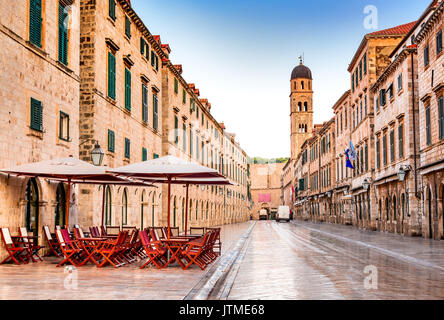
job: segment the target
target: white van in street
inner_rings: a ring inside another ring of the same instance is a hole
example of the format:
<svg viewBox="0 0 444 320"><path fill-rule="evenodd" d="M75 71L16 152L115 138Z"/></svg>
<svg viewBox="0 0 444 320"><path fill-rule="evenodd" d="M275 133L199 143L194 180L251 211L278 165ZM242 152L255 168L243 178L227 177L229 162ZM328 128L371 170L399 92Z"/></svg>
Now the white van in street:
<svg viewBox="0 0 444 320"><path fill-rule="evenodd" d="M276 221L279 222L282 220L284 220L288 222L290 221L290 210L289 206L279 206L278 211L276 218Z"/></svg>

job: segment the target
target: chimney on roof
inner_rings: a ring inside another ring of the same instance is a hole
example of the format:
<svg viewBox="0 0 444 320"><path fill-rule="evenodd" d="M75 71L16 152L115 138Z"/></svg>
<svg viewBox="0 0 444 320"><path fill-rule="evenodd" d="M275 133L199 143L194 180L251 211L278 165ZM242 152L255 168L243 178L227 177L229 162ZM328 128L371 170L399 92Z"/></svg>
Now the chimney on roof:
<svg viewBox="0 0 444 320"><path fill-rule="evenodd" d="M181 64L177 64L179 65L174 65L174 66L179 73L180 74L184 73L183 72L183 69Z"/></svg>
<svg viewBox="0 0 444 320"><path fill-rule="evenodd" d="M154 40L160 45L161 45L161 42L160 35L153 35Z"/></svg>
<svg viewBox="0 0 444 320"><path fill-rule="evenodd" d="M195 84L194 83L191 83L189 84L188 85L191 90L193 90L195 89Z"/></svg>
<svg viewBox="0 0 444 320"><path fill-rule="evenodd" d="M170 44L162 44L161 47L164 53L169 57L170 52L171 54L171 49L169 45Z"/></svg>
<svg viewBox="0 0 444 320"><path fill-rule="evenodd" d="M224 122L220 122L219 125L224 131L226 128L224 124Z"/></svg>

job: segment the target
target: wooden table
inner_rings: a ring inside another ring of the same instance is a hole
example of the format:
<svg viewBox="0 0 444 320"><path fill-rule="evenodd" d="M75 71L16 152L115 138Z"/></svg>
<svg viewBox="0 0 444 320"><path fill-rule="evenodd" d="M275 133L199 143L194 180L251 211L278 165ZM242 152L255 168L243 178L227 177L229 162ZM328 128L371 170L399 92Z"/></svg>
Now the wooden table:
<svg viewBox="0 0 444 320"><path fill-rule="evenodd" d="M79 241L83 249L88 255L85 259L81 264L82 265L86 264L90 259L97 267L100 263L94 259L94 254L96 254L98 249L103 242L107 240L106 238L78 238L77 240Z"/></svg>
<svg viewBox="0 0 444 320"><path fill-rule="evenodd" d="M165 268L171 263L175 260L182 268L183 269L185 268L185 264L181 261L180 256L181 252L184 247L189 241L189 239L180 238L174 237L175 238L165 239L161 240L161 242L165 244L167 248L169 253L171 253L171 257L167 262L164 267Z"/></svg>
<svg viewBox="0 0 444 320"><path fill-rule="evenodd" d="M43 261L43 258L38 254L38 250L42 248L35 244L35 240L36 240L40 237L38 236L11 236L15 244L20 244L27 248L29 250L31 262L36 262L38 261L34 259L34 254L41 261ZM23 241L18 241L20 239Z"/></svg>

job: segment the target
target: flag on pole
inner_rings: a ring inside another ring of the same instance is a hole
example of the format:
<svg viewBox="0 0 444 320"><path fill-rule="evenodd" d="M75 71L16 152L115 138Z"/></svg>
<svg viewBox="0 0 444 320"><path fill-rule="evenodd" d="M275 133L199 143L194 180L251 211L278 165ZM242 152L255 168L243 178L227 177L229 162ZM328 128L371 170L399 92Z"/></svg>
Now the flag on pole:
<svg viewBox="0 0 444 320"><path fill-rule="evenodd" d="M351 161L350 160L350 151L348 148L345 152L346 158L346 166L347 168L354 169L354 167Z"/></svg>
<svg viewBox="0 0 444 320"><path fill-rule="evenodd" d="M350 151L349 155L349 159L352 160L356 160L356 156L357 157L355 148L351 140L350 142L350 146L349 151Z"/></svg>

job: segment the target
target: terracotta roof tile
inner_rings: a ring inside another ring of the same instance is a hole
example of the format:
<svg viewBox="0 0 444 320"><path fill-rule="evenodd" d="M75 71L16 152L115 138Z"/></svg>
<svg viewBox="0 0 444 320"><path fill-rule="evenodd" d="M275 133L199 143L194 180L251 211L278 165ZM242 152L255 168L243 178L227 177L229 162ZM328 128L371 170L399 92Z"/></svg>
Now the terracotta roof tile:
<svg viewBox="0 0 444 320"><path fill-rule="evenodd" d="M378 31L368 34L369 36L388 35L403 35L409 33L410 30L415 26L416 22L416 21L413 22L386 29Z"/></svg>

